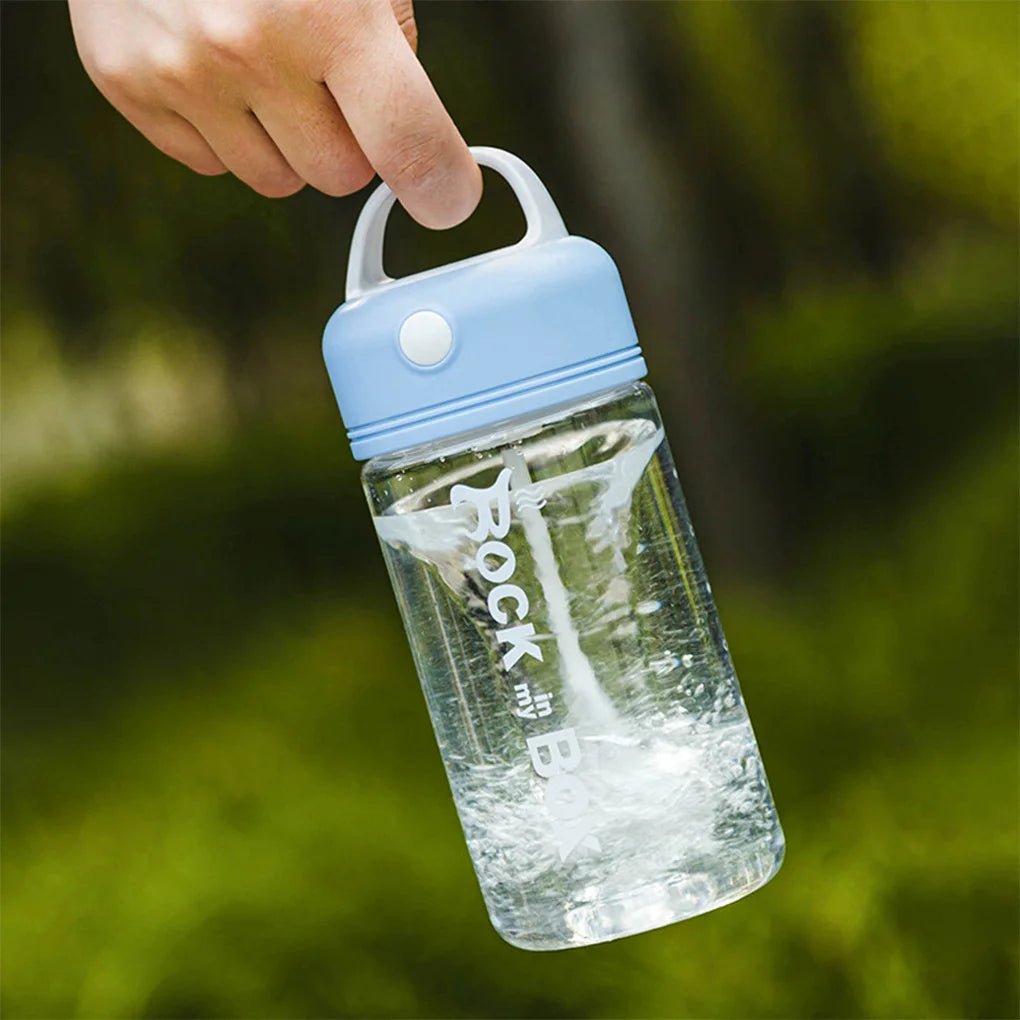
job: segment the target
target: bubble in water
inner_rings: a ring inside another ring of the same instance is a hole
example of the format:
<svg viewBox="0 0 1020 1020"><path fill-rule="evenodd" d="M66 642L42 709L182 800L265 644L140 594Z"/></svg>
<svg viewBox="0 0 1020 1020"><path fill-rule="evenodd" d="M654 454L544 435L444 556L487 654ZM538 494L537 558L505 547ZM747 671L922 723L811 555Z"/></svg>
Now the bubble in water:
<svg viewBox="0 0 1020 1020"><path fill-rule="evenodd" d="M650 658L648 664L650 669L654 672L657 677L662 677L667 675L675 670L679 662L676 656L669 652L665 652L661 656Z"/></svg>

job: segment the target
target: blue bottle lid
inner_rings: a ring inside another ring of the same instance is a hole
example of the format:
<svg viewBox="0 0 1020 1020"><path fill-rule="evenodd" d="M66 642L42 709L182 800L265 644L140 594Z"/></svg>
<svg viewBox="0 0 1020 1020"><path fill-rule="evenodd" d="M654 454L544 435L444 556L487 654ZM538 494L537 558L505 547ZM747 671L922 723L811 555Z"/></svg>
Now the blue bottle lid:
<svg viewBox="0 0 1020 1020"><path fill-rule="evenodd" d="M518 157L496 148L474 147L470 150L479 164L496 170L507 179L524 211L527 227L523 239L513 245L395 280L384 275L382 257L385 225L396 197L384 183L377 188L365 204L354 231L347 274L346 301L331 315L322 338L325 362L355 458L361 460L444 439L574 401L644 376L646 371L618 270L609 255L594 242L568 234L556 207L537 175Z"/></svg>

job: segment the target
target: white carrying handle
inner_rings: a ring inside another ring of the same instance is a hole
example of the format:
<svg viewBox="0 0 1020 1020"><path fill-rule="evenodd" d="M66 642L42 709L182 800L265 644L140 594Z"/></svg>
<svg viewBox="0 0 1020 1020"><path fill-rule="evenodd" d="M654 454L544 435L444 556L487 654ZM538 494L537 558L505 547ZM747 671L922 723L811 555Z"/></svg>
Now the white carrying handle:
<svg viewBox="0 0 1020 1020"><path fill-rule="evenodd" d="M521 205L526 221L526 233L512 248L529 246L569 236L557 208L543 183L527 164L511 153L493 147L469 147L478 165L496 170L507 180ZM351 300L393 280L385 274L383 267L383 245L387 220L396 197L384 182L373 193L364 206L356 224L351 245L346 282L346 299Z"/></svg>

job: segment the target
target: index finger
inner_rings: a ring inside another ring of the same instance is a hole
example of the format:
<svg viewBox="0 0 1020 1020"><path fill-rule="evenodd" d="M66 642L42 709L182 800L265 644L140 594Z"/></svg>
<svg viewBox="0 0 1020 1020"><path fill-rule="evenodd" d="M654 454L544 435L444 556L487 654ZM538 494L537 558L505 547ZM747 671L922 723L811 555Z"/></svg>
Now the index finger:
<svg viewBox="0 0 1020 1020"><path fill-rule="evenodd" d="M323 77L367 159L414 219L426 227L447 228L462 222L475 209L482 192L481 172L392 13L389 3L365 5L365 24L357 36L339 49Z"/></svg>

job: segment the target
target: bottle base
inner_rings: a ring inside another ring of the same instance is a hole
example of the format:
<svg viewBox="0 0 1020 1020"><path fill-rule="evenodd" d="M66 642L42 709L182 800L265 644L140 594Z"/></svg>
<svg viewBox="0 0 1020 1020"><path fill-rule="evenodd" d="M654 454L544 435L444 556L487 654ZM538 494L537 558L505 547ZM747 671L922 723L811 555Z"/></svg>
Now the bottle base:
<svg viewBox="0 0 1020 1020"><path fill-rule="evenodd" d="M752 893L769 882L780 869L785 851L782 846L775 852L759 857L737 876L723 885L705 873L686 875L637 888L617 897L578 904L566 903L558 930L525 931L503 926L494 918L493 924L502 939L517 948L529 951L555 951L593 945L639 934L692 918L727 905Z"/></svg>

